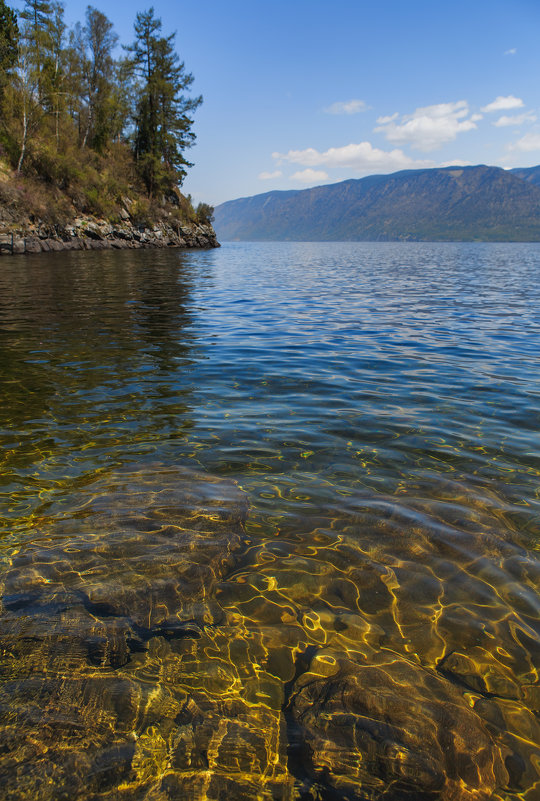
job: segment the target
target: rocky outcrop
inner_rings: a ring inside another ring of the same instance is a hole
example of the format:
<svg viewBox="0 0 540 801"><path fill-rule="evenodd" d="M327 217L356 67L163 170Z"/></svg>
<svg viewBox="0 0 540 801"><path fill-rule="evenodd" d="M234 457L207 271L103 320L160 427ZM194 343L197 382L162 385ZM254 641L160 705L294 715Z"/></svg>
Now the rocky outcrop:
<svg viewBox="0 0 540 801"><path fill-rule="evenodd" d="M137 225L129 219L113 224L90 217L78 217L68 224L62 225L51 225L40 222L23 221L0 225L0 255L76 250L159 248L212 248L219 247L215 233L211 225L195 223L159 222L152 225Z"/></svg>

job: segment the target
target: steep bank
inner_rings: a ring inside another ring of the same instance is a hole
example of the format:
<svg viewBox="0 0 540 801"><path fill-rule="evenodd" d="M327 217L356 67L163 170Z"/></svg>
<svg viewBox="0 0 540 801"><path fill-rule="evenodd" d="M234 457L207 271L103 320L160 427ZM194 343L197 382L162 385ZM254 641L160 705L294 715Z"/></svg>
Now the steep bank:
<svg viewBox="0 0 540 801"><path fill-rule="evenodd" d="M166 247L189 248L209 248L220 247L210 221L212 209L203 204L195 211L190 200L175 188L168 196L151 201L136 183L118 182L113 197L111 187L114 181L100 187L83 184L63 186L58 182L46 181L36 176L19 176L0 158L0 255L54 251ZM199 211L204 206L204 215Z"/></svg>
<svg viewBox="0 0 540 801"><path fill-rule="evenodd" d="M46 252L50 251L172 247L181 248L214 248L219 246L215 233L211 225L192 222L179 223L165 222L137 225L128 220L113 224L106 221L88 217L79 217L67 224L52 224L39 221L34 222L26 221L15 222L10 225L4 225L0 221L0 255Z"/></svg>

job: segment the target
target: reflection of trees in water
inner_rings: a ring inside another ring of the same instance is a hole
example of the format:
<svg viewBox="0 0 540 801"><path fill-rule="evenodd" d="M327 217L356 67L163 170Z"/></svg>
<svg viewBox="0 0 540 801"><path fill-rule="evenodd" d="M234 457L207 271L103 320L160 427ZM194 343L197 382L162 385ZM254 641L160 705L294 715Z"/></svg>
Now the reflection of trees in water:
<svg viewBox="0 0 540 801"><path fill-rule="evenodd" d="M155 439L164 428L189 426L189 398L191 390L182 367L193 360L196 335L193 330L192 297L196 269L199 275L199 253L195 267L190 254L173 251L58 253L22 259L3 259L0 280L0 356L4 383L0 425L10 452L10 470L26 469L48 457L66 462L75 457L80 449L98 445L102 450L110 446L119 452L133 441Z"/></svg>
<svg viewBox="0 0 540 801"><path fill-rule="evenodd" d="M125 365L125 354L113 351L112 346L117 343L133 353L148 344L167 353L178 341L178 334L192 321L188 308L193 279L184 253L166 251L123 252L119 253L69 253L36 259L28 258L22 266L20 261L4 260L1 281L0 319L3 332L19 343L33 347L42 344L61 356L86 356L92 352L96 360L101 350L120 366Z"/></svg>

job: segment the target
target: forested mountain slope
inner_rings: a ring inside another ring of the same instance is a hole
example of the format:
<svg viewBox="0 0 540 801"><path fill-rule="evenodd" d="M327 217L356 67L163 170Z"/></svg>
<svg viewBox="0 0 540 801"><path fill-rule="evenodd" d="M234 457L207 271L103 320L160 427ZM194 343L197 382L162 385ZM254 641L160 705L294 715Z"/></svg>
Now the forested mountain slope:
<svg viewBox="0 0 540 801"><path fill-rule="evenodd" d="M404 171L388 175L377 175L304 190L268 193L227 202L216 207L215 226L218 237L224 240L295 240L299 241L394 240L441 240L540 241L540 186L533 181L535 167L524 171L507 171L497 167L479 166Z"/></svg>

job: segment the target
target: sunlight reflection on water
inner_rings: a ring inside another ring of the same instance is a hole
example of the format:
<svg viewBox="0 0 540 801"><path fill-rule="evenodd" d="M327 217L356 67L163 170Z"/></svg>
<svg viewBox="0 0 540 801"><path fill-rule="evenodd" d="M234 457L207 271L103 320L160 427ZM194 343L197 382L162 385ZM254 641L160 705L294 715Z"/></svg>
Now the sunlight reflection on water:
<svg viewBox="0 0 540 801"><path fill-rule="evenodd" d="M345 799L402 801L534 801L540 795L539 454L540 247L535 245L274 243L228 245L214 252L73 253L1 259L0 344L3 371L2 438L2 588L0 773L10 799L243 799Z"/></svg>

